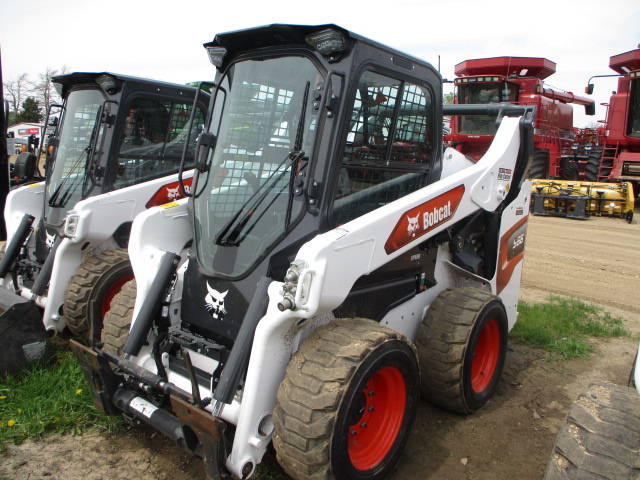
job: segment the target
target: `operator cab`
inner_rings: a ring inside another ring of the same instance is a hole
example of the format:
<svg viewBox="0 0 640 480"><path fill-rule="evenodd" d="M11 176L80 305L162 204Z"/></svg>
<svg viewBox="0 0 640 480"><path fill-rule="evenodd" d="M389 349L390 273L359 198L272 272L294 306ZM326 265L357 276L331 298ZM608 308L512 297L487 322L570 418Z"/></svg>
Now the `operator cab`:
<svg viewBox="0 0 640 480"><path fill-rule="evenodd" d="M441 78L431 65L358 36L334 25L310 26L272 25L246 31L221 34L205 46L218 72L205 134L197 158L192 199L195 240L185 275L180 326L171 337L176 343L197 341L212 342L224 354L233 344L261 277L281 281L301 245L314 236L344 224L439 179L441 168L442 139L441 110ZM416 282L410 274L412 280L390 294L403 298L416 292ZM371 277L382 291L386 287L383 278L406 277L405 272ZM385 305L393 304L393 298L385 298ZM404 267L391 265L397 272Z"/></svg>
<svg viewBox="0 0 640 480"><path fill-rule="evenodd" d="M42 220L38 228L37 256L40 261L46 259L68 212L80 200L178 172L185 144L189 136L186 158L193 159L196 138L204 123L206 107L198 104L191 132L187 130L196 88L109 73L74 73L53 77L53 82L64 101L62 105L53 105L47 117L56 120L46 122L56 126L54 133L47 140L45 203ZM126 225L120 239L122 246L126 246L128 231Z"/></svg>

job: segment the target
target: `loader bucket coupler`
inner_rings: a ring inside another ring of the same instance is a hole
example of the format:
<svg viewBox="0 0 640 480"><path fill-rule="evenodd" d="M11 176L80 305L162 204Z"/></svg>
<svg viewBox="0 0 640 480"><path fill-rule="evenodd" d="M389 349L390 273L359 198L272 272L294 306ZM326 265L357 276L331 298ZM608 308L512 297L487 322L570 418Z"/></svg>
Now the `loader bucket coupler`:
<svg viewBox="0 0 640 480"><path fill-rule="evenodd" d="M0 347L0 377L17 374L26 368L38 364L49 366L55 362L55 351L43 324L41 314L34 301L28 301L4 289L0 289Z"/></svg>

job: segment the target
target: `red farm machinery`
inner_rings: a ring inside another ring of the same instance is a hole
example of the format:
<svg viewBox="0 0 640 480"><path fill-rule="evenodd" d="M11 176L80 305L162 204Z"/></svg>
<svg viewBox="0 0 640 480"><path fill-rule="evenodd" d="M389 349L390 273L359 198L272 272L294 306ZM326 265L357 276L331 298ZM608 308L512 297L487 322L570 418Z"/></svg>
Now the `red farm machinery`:
<svg viewBox="0 0 640 480"><path fill-rule="evenodd" d="M610 57L609 67L617 73L613 75L597 75L591 78L618 76L618 85L607 105L606 118L597 129L577 130L573 147L574 161L585 165L584 181L533 180L532 209L534 214L567 216L577 218L586 218L591 215L620 217L631 223L633 216L635 198L640 192L640 45L639 48ZM589 95L593 93L594 84L590 81L585 91Z"/></svg>
<svg viewBox="0 0 640 480"><path fill-rule="evenodd" d="M609 67L619 75L617 91L612 94L608 106L604 126L598 129L599 145L596 153L601 154L597 179L601 182L632 182L635 196L640 194L640 47L636 49L610 57ZM586 89L586 93L592 94L594 85L590 82Z"/></svg>
<svg viewBox="0 0 640 480"><path fill-rule="evenodd" d="M534 140L534 155L528 174L529 178L547 178L575 180L585 176L587 161L581 161L571 148L576 144L573 123L573 109L570 103L584 106L587 115L595 114L595 103L591 99L577 96L570 92L559 91L545 85L544 80L556 72L556 64L546 58L524 57L496 57L466 60L456 65L455 72L457 77L454 81L456 88L454 102L460 104L489 103L505 103L535 106L537 110ZM496 124L485 117L467 115L451 118L451 133L444 138L457 150L474 159L480 158L487 150L497 130Z"/></svg>

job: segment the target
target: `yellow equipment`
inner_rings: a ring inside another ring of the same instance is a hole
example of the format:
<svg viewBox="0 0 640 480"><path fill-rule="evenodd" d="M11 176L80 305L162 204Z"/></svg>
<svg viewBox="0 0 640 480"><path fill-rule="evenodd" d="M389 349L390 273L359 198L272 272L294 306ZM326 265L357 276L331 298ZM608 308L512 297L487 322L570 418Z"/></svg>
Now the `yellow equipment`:
<svg viewBox="0 0 640 480"><path fill-rule="evenodd" d="M532 189L531 210L534 215L564 216L572 218L587 219L590 215L620 217L631 223L633 217L634 203L634 196L631 182L622 182L614 183L562 180L554 180L532 179Z"/></svg>

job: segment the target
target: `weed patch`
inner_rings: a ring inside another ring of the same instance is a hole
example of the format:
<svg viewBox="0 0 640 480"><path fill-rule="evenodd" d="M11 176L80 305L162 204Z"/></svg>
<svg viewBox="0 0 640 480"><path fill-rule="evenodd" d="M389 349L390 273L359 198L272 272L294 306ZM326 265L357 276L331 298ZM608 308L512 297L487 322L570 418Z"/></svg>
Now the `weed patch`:
<svg viewBox="0 0 640 480"><path fill-rule="evenodd" d="M108 430L115 430L121 423L120 417L107 417L95 408L88 385L80 367L73 354L67 350L59 353L59 362L54 366L49 368L37 367L18 378L14 377L0 378L0 452L4 450L8 442L19 443L29 437L36 437L46 432L63 434L68 433L77 434L93 425Z"/></svg>
<svg viewBox="0 0 640 480"><path fill-rule="evenodd" d="M567 298L551 295L546 303L531 303L520 301L519 306L519 317L511 335L518 340L529 345L545 349L553 354L563 358L587 357L596 350L590 338L606 338L627 337L631 334L624 326L622 319L613 316L599 307L586 304L576 299Z"/></svg>

